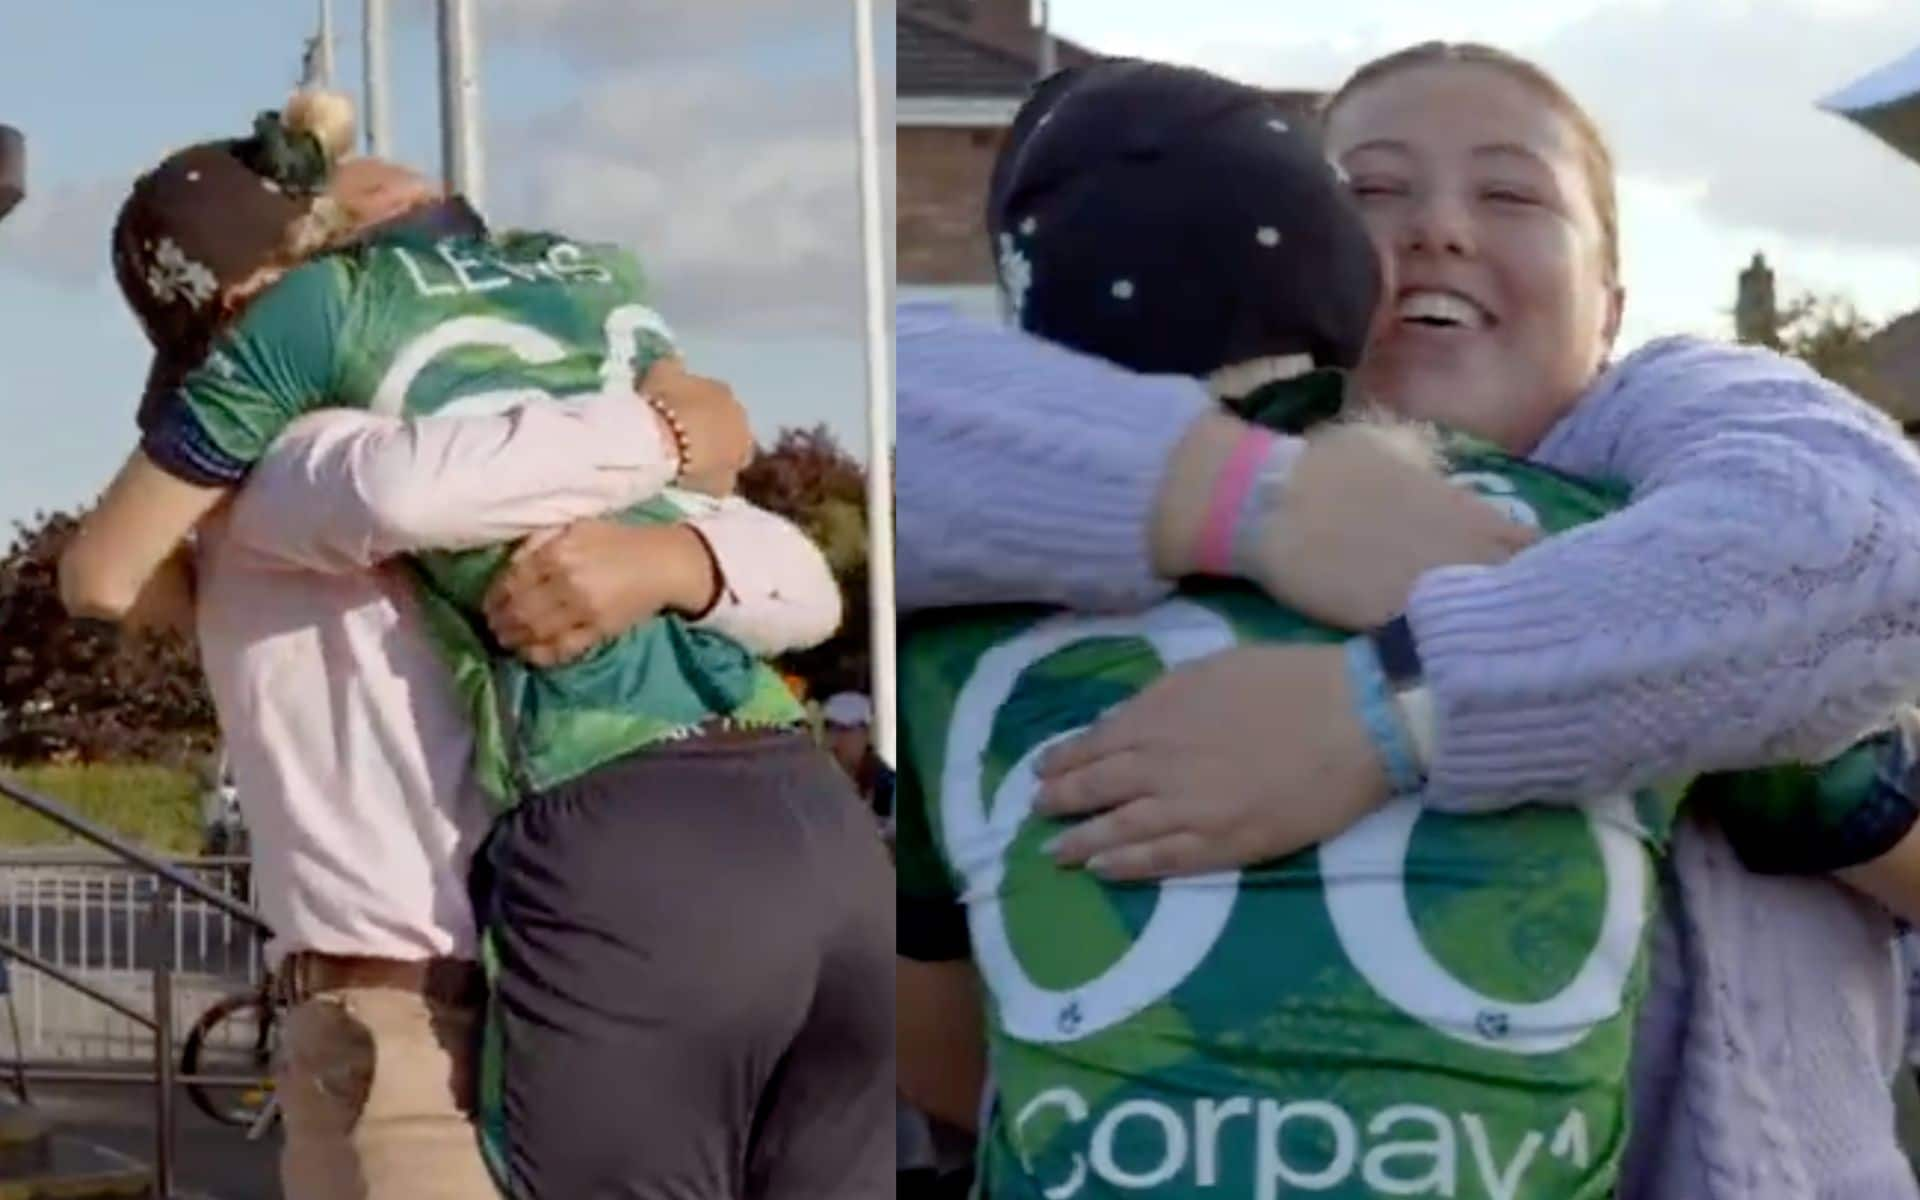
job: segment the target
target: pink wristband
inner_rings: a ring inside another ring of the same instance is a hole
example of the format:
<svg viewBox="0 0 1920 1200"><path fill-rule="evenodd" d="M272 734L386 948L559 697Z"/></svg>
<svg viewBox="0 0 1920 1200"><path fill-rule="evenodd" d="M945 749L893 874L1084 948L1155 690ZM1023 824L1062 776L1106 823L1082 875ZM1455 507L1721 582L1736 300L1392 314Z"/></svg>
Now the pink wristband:
<svg viewBox="0 0 1920 1200"><path fill-rule="evenodd" d="M1276 435L1261 428L1247 428L1216 479L1199 541L1197 560L1200 570L1211 575L1231 575L1236 528L1248 493L1259 477L1259 470L1276 440Z"/></svg>

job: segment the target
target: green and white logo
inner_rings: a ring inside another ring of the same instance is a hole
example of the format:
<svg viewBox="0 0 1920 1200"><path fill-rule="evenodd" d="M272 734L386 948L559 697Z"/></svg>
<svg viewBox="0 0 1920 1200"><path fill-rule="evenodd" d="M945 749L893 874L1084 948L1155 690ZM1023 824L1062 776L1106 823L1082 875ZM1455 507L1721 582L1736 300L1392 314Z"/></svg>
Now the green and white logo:
<svg viewBox="0 0 1920 1200"><path fill-rule="evenodd" d="M1038 1045L1079 1041L1123 1022L1170 994L1191 976L1213 951L1241 899L1240 872L1222 871L1165 881L1151 913L1129 947L1095 976L1072 987L1043 987L1020 960L1002 907L1001 888L1009 851L1039 792L1033 764L1057 736L1029 748L987 795L988 744L1002 711L1029 669L1074 644L1099 639L1138 639L1169 669L1231 648L1239 640L1227 618L1192 600L1176 599L1138 615L1106 618L1060 617L1040 623L983 654L957 697L948 735L941 788L943 836L955 869L963 876L975 959L995 995L1006 1034ZM1631 799L1622 795L1584 808L1604 876L1604 901L1594 942L1559 991L1527 1003L1497 998L1460 979L1424 942L1409 896L1405 866L1424 810L1415 798L1396 801L1319 848L1319 881L1322 898L1347 964L1380 999L1428 1028L1460 1042L1513 1055L1542 1055L1566 1049L1621 1011L1648 913L1649 870Z"/></svg>
<svg viewBox="0 0 1920 1200"><path fill-rule="evenodd" d="M1008 772L989 801L983 785L986 750L996 717L1028 667L1072 643L1098 638L1140 638L1170 667L1211 655L1236 644L1227 620L1193 603L1175 600L1137 616L1091 619L1070 617L1044 622L983 655L959 695L949 731L942 785L944 838L966 880L966 899L975 959L997 998L1007 1033L1035 1043L1077 1041L1128 1019L1167 994L1199 966L1231 918L1237 894L1238 871L1226 871L1169 881L1136 943L1100 976L1070 990L1049 989L1035 982L1015 953L1001 906L1000 889L1008 847L1030 814L1039 787L1033 765L1052 741L1037 744Z"/></svg>

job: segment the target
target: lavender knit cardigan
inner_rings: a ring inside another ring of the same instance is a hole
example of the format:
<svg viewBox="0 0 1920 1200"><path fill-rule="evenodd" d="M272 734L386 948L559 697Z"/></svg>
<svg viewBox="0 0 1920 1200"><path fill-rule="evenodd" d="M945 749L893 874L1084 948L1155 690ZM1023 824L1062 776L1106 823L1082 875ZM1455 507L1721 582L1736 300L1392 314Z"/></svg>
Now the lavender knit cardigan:
<svg viewBox="0 0 1920 1200"><path fill-rule="evenodd" d="M1428 802L1459 809L1527 798L1589 798L1673 774L1826 757L1920 694L1920 458L1889 421L1798 364L1769 353L1686 338L1648 344L1607 371L1532 456L1550 467L1630 483L1634 502L1620 514L1540 544L1500 567L1436 569L1418 583L1409 610L1435 701L1438 737ZM1761 880L1738 867L1717 834L1685 821L1678 837L1643 1038L1636 1082L1637 1131L1621 1195L1656 1200L1920 1197L1895 1145L1885 1083L1897 1065L1906 1009L1887 916L1826 880ZM1169 590L1148 568L1145 531L1164 462L1207 398L1192 380L1146 377L935 308L908 304L898 312L898 601L907 608L1030 599L1082 608L1138 608Z"/></svg>

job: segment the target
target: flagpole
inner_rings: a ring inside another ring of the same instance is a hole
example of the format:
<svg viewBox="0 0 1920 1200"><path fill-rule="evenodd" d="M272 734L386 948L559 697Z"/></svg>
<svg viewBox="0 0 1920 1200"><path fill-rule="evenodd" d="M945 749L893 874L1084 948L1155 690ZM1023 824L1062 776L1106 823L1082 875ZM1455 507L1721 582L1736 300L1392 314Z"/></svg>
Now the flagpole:
<svg viewBox="0 0 1920 1200"><path fill-rule="evenodd" d="M329 88L333 86L335 75L332 8L331 0L320 0L315 69L316 81L321 88Z"/></svg>
<svg viewBox="0 0 1920 1200"><path fill-rule="evenodd" d="M484 211L484 166L478 127L480 116L480 92L473 6L469 0L439 0L439 19L443 173L448 186Z"/></svg>
<svg viewBox="0 0 1920 1200"><path fill-rule="evenodd" d="M1038 20L1039 52L1037 57L1040 78L1044 79L1054 74L1057 69L1057 56L1056 45L1050 29L1050 0L1038 0L1039 15Z"/></svg>
<svg viewBox="0 0 1920 1200"><path fill-rule="evenodd" d="M366 152L373 156L386 157L391 156L391 136L387 96L388 76L387 27L387 0L364 0L363 19L363 68L365 103L365 130Z"/></svg>
<svg viewBox="0 0 1920 1200"><path fill-rule="evenodd" d="M859 130L858 152L865 279L868 407L867 518L869 537L869 591L875 750L889 766L897 765L893 508L892 349L887 308L889 293L882 196L873 0L855 0L855 44Z"/></svg>

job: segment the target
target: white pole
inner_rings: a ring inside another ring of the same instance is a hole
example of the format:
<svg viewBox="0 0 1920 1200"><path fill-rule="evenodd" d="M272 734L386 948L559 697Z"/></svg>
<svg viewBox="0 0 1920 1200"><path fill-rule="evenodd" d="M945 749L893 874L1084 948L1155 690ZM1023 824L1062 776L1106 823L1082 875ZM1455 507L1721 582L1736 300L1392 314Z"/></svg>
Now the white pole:
<svg viewBox="0 0 1920 1200"><path fill-rule="evenodd" d="M367 154L383 157L390 157L392 146L387 97L388 75L387 26L387 0L364 0L363 23L363 65L365 100L365 136Z"/></svg>
<svg viewBox="0 0 1920 1200"><path fill-rule="evenodd" d="M1040 46L1038 55L1039 75L1043 79L1052 75L1057 69L1057 56L1055 43L1050 30L1050 13L1049 0L1039 0L1039 14L1038 29Z"/></svg>
<svg viewBox="0 0 1920 1200"><path fill-rule="evenodd" d="M332 88L335 77L334 60L332 6L330 0L320 0L318 37L315 61L315 81L321 88Z"/></svg>
<svg viewBox="0 0 1920 1200"><path fill-rule="evenodd" d="M443 171L448 186L484 210L484 173L478 124L480 117L480 93L473 7L469 0L439 0L439 27L441 60Z"/></svg>
<svg viewBox="0 0 1920 1200"><path fill-rule="evenodd" d="M865 274L868 407L867 515L869 535L869 591L875 750L889 766L897 765L895 660L896 644L893 555L892 416L893 376L887 306L886 249L882 200L873 0L856 0L855 46L859 120L859 170Z"/></svg>

